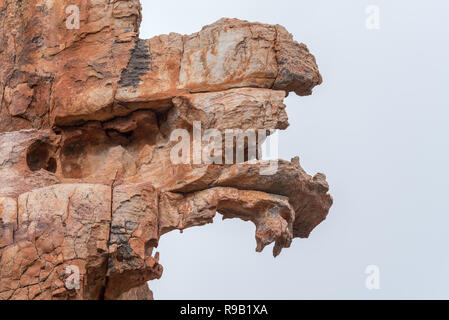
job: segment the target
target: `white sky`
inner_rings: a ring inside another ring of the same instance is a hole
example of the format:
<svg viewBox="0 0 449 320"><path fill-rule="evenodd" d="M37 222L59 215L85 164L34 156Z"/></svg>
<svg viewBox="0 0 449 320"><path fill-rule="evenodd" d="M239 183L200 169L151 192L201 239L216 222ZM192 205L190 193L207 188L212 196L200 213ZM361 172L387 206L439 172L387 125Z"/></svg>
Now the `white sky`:
<svg viewBox="0 0 449 320"><path fill-rule="evenodd" d="M261 254L255 252L254 225L238 220L217 221L212 225L172 233L162 236L159 247L164 273L161 280L149 282L156 299L330 299L449 298L449 234L448 230L449 98L449 1L375 0L327 0L301 1L271 0L184 1L174 0L154 1L143 0L142 39L169 32L189 34L225 16L285 26L298 41L306 43L316 58L325 82L308 97L289 96L286 102L291 126L280 134L280 156L285 159L298 155L305 170L310 174L322 172L327 175L334 201L328 219L316 228L309 239L295 239L291 247L274 260L270 246ZM365 286L365 267L374 264L380 267L380 290L368 290ZM365 27L366 5L378 5L380 10L380 30L369 30Z"/></svg>

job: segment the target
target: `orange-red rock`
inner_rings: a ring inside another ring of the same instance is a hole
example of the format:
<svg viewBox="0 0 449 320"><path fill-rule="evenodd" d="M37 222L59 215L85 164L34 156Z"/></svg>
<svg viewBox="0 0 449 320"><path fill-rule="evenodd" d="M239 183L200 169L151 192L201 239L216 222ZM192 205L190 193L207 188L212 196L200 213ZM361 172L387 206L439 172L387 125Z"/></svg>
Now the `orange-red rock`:
<svg viewBox="0 0 449 320"><path fill-rule="evenodd" d="M176 164L170 156L178 142L171 139L173 130L184 129L191 143L195 125L200 124L202 133L240 129L234 149L247 130L286 130L289 124L283 99L290 92L306 96L322 81L315 59L304 44L298 44L282 26L248 22L235 19L222 19L191 35L169 34L144 40L137 37L142 13L138 0L111 1L107 0L86 1L0 0L0 29L9 31L0 35L0 299L153 299L146 281L162 277L163 268L159 263L158 240L168 231L209 224L218 211L225 218L237 218L255 223L257 251L274 242L273 255L277 255L297 237L305 238L327 215L332 204L324 174L309 175L302 169L297 158L287 161L279 160L276 171L268 176L260 172L268 163L257 156L249 159L250 138L242 144L246 155L240 163L195 162L194 151L187 156L187 163ZM70 5L79 9L79 28L67 28L74 10L66 10ZM221 144L218 159L225 158L226 148ZM257 148L265 138L257 131Z"/></svg>

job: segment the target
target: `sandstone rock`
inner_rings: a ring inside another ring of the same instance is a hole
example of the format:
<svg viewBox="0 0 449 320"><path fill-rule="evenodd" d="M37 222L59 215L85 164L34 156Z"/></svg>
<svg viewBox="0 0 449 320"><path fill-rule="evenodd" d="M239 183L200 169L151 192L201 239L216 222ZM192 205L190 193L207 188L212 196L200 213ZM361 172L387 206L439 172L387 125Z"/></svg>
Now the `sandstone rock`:
<svg viewBox="0 0 449 320"><path fill-rule="evenodd" d="M289 247L293 236L292 225L294 218L294 212L286 197L250 190L241 190L233 188L213 188L185 195L164 193L161 200L161 219L160 226L162 234L175 229L182 230L189 227L203 225L207 223L212 223L216 212L220 212L224 219L237 217L245 221L252 221L256 226L257 252L262 251L265 246L275 242L273 252L274 256L278 255L284 247Z"/></svg>
<svg viewBox="0 0 449 320"><path fill-rule="evenodd" d="M313 177L309 175L297 164L283 160L279 160L278 167L276 174L270 175L260 175L260 168L265 165L263 161L249 162L234 165L227 167L218 167L205 166L198 168L193 172L186 172L186 177L178 177L183 182L166 187L167 191L179 193L190 193L200 190L217 187L226 187L237 188L247 190L255 190L287 197L295 212L295 216L293 222L293 237L307 238L312 230L325 219L332 204L332 197L327 193L329 188L324 175L318 174Z"/></svg>
<svg viewBox="0 0 449 320"><path fill-rule="evenodd" d="M32 190L38 188L59 183L60 180L56 174L57 169L57 151L60 138L50 130L23 130L0 134L0 197L7 197L5 196L17 197L21 194Z"/></svg>
<svg viewBox="0 0 449 320"><path fill-rule="evenodd" d="M117 300L153 300L153 293L149 288L147 284L144 284L144 285L134 288L122 294Z"/></svg>
<svg viewBox="0 0 449 320"><path fill-rule="evenodd" d="M0 249L13 244L14 240L14 233L17 228L17 200L12 198L0 197Z"/></svg>
<svg viewBox="0 0 449 320"><path fill-rule="evenodd" d="M88 185L80 184L66 185L61 184L34 190L19 196L16 214L16 224L3 219L9 212L4 212L2 220L2 230L8 225L13 226L12 231L13 242L1 249L0 277L1 281L0 292L7 295L12 299L68 299L99 299L106 280L105 273L107 265L108 249L107 245L110 231L110 187L99 185ZM79 270L80 278L80 285L78 290L71 290L66 285L67 276L66 271L67 267ZM13 215L14 206L10 203L9 215ZM35 288L31 291L31 285L38 285L39 289Z"/></svg>
<svg viewBox="0 0 449 320"><path fill-rule="evenodd" d="M267 136L277 129L284 130L289 126L284 99L289 92L307 96L322 80L314 58L304 44L300 44L281 26L230 19L222 19L191 35L169 34L145 40L137 37L142 11L138 0L111 1L107 0L85 1L0 0L0 29L9 31L0 34L0 209L0 299L153 299L146 281L161 278L163 270L157 250L160 237L168 232L211 223L217 211L225 218L238 218L256 224L256 251L272 243L274 257L289 246L294 238L305 238L326 218L333 201L324 174L309 175L300 167L299 159L272 161L263 160L258 151ZM182 141L187 148L180 147L184 162L178 163L172 157ZM173 139L173 132L181 133L186 140ZM264 169L274 164L276 169L267 175ZM234 132L229 145L225 132ZM242 157L233 154L242 150ZM230 150L232 163L227 162Z"/></svg>
<svg viewBox="0 0 449 320"><path fill-rule="evenodd" d="M211 128L220 130L233 129L262 129L266 128L277 129L286 129L289 125L284 103L285 91L276 91L265 89L242 88L210 93L202 93L183 95L172 99L178 113L178 117L187 122L191 127L194 121L200 121L203 128L209 129Z"/></svg>
<svg viewBox="0 0 449 320"><path fill-rule="evenodd" d="M158 263L158 252L153 258L153 249L158 246L159 234L159 212L158 193L149 183L140 185L122 185L115 187L113 191L112 216L109 244L109 257L107 274L108 280L105 296L108 299L117 299L121 294L141 285L150 280L160 278L162 274L162 268Z"/></svg>

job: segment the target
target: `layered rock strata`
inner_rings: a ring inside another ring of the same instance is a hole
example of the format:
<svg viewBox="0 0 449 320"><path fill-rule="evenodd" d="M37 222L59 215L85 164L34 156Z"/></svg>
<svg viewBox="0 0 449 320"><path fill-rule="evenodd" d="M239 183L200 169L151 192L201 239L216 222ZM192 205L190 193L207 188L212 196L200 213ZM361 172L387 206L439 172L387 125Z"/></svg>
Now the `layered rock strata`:
<svg viewBox="0 0 449 320"><path fill-rule="evenodd" d="M224 133L231 130L240 130L235 139L245 138L245 130L257 130L257 149L265 141L260 132L285 129L289 126L284 99L287 94L309 95L322 80L315 59L304 44L298 44L282 26L248 22L235 19L222 19L191 35L169 34L145 40L137 38L142 10L138 0L53 1L41 0L0 0L0 123L0 299L153 299L146 281L160 278L163 271L157 250L159 239L168 232L211 223L217 212L225 218L237 218L255 223L257 251L272 243L275 256L290 245L294 238L306 238L315 227L325 219L332 204L324 174L308 175L301 167L298 159L276 161L276 171L261 175L261 170L271 164L258 154L251 158L249 137L243 145L243 161L225 162L225 149L211 162L209 148L197 160L192 150L182 164L173 162L173 150L180 142L173 139L173 130L184 130L194 146L196 125L202 132ZM202 135L199 141L207 146L210 137Z"/></svg>

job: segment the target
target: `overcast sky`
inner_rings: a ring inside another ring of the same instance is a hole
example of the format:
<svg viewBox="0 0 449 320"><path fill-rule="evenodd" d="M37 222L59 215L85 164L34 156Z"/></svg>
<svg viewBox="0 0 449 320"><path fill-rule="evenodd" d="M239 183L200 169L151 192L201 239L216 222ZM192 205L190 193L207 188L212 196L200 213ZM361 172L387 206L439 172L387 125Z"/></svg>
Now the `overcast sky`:
<svg viewBox="0 0 449 320"><path fill-rule="evenodd" d="M149 283L156 299L356 299L449 298L449 206L448 202L449 154L449 2L445 0L423 1L401 0L313 0L230 0L224 1L196 0L182 1L176 0L152 1L144 0L141 37L146 38L170 32L190 34L223 17L231 17L285 26L297 41L304 42L315 56L324 80L309 97L299 97L292 94L286 99L290 128L280 133L280 157L286 159L299 155L304 169L310 174L325 172L335 201L328 218L313 231L309 239L297 239L275 259L270 245L263 253L255 253L254 224L236 219L224 221L217 219L214 224L163 235L158 249L164 270L162 278ZM367 265L377 265L380 270L380 290L368 290L365 285ZM375 5L379 8L380 30L371 30L366 27L367 5Z"/></svg>

